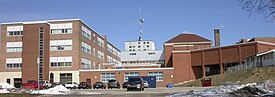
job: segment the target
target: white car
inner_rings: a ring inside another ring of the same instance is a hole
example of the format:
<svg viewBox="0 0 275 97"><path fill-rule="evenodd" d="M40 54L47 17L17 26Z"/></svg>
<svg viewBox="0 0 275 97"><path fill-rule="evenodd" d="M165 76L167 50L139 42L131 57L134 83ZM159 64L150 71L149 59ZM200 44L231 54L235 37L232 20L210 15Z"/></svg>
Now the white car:
<svg viewBox="0 0 275 97"><path fill-rule="evenodd" d="M45 80L42 80L38 83L44 86L46 88L50 88L51 87L51 83L49 81Z"/></svg>
<svg viewBox="0 0 275 97"><path fill-rule="evenodd" d="M69 81L65 83L65 87L68 88L74 89L78 88L78 84L75 82Z"/></svg>
<svg viewBox="0 0 275 97"><path fill-rule="evenodd" d="M149 88L149 83L146 81L144 81L144 88Z"/></svg>

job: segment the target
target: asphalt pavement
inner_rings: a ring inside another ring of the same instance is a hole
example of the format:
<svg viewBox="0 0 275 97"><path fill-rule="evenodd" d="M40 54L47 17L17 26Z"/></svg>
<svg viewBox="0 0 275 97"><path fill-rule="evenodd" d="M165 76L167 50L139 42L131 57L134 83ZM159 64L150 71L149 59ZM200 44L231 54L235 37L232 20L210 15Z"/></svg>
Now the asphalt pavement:
<svg viewBox="0 0 275 97"><path fill-rule="evenodd" d="M71 93L68 95L40 95L40 97L163 97L179 93L183 93L191 91L197 92L205 89L209 88L211 87L179 87L169 88L162 87L158 88L145 88L145 90L143 91L133 90L135 91L126 91L126 89L87 89L89 90L79 89L71 90Z"/></svg>

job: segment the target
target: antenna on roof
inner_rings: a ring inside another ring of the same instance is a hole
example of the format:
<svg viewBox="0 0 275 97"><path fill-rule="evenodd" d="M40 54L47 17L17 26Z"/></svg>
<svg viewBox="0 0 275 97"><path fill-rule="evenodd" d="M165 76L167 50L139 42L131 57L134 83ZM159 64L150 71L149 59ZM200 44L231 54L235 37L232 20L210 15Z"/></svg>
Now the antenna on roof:
<svg viewBox="0 0 275 97"><path fill-rule="evenodd" d="M139 30L139 41L143 40L142 39L142 25L144 21L144 20L141 16L141 8L139 8L139 15L140 13L139 20L140 27Z"/></svg>

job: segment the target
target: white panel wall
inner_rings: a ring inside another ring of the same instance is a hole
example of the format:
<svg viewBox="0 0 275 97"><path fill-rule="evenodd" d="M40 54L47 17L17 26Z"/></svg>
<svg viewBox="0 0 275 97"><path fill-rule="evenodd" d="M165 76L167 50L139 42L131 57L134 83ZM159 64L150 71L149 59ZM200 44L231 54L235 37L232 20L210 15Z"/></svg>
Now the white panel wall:
<svg viewBox="0 0 275 97"><path fill-rule="evenodd" d="M72 40L50 40L50 44L51 46L56 45L72 45Z"/></svg>
<svg viewBox="0 0 275 97"><path fill-rule="evenodd" d="M72 62L72 57L50 57L50 62Z"/></svg>
<svg viewBox="0 0 275 97"><path fill-rule="evenodd" d="M53 29L61 29L72 28L72 23L64 23L62 24L50 24L50 28Z"/></svg>
<svg viewBox="0 0 275 97"><path fill-rule="evenodd" d="M22 42L7 42L6 45L7 43L7 47L22 47Z"/></svg>
<svg viewBox="0 0 275 97"><path fill-rule="evenodd" d="M23 31L23 26L8 26L7 29L7 31Z"/></svg>
<svg viewBox="0 0 275 97"><path fill-rule="evenodd" d="M164 52L161 50L157 50L159 51L125 51L121 52L121 61L136 61L140 60L138 61L153 60L164 60ZM136 55L130 55L130 53L136 53ZM149 55L149 53L154 53L156 54Z"/></svg>

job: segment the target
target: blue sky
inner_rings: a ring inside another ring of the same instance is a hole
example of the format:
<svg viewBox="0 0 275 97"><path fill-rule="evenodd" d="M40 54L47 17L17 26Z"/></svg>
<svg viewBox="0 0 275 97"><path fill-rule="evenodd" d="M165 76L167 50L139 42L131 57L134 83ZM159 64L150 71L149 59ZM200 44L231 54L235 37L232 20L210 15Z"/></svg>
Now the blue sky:
<svg viewBox="0 0 275 97"><path fill-rule="evenodd" d="M0 23L7 22L30 21L42 20L63 19L68 19L77 18L81 19L101 35L107 35L109 41L122 50L124 50L124 41L138 40L139 28L138 20L139 18L139 13L138 8L142 9L141 13L145 21L143 25L143 40L154 40L158 49L163 49L163 43L175 36L185 31L189 31L211 40L213 40L213 29L219 27L221 28L221 45L230 45L242 38L261 37L266 37L275 36L275 22L267 22L262 15L257 14L253 14L248 18L249 13L240 9L239 0L162 0L0 0Z"/></svg>

